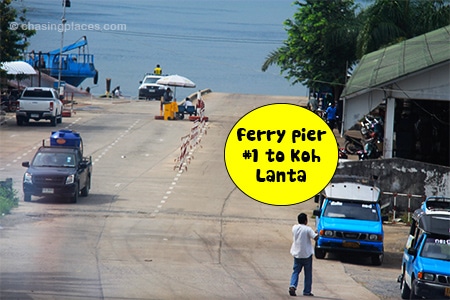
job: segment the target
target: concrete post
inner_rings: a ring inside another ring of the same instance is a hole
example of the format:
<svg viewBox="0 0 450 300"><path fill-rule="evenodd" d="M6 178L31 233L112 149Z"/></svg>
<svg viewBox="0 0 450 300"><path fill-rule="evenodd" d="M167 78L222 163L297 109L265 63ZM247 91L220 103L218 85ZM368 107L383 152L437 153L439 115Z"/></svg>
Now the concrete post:
<svg viewBox="0 0 450 300"><path fill-rule="evenodd" d="M384 124L384 138L383 157L386 158L393 158L394 142L394 126L395 104L395 98L390 97L386 99L386 114Z"/></svg>

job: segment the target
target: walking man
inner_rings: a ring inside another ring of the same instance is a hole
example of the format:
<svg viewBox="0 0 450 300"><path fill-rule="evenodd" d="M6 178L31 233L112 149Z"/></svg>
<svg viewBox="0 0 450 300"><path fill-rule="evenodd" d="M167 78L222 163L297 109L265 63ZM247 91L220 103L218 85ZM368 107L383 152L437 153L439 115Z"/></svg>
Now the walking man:
<svg viewBox="0 0 450 300"><path fill-rule="evenodd" d="M335 103L336 102L331 102L330 106L327 108L325 113L327 118L327 123L332 131L335 127L336 126L337 110Z"/></svg>
<svg viewBox="0 0 450 300"><path fill-rule="evenodd" d="M309 109L315 113L316 113L317 109L318 111L319 105L318 100L315 93L312 95L311 95L307 105Z"/></svg>
<svg viewBox="0 0 450 300"><path fill-rule="evenodd" d="M311 240L317 241L319 235L312 230L307 224L307 215L304 213L300 213L297 218L299 224L294 225L292 228L293 238L293 242L290 250L291 254L294 258L293 271L290 282L289 295L296 296L296 290L298 285L299 275L304 267L304 281L303 296L314 296L311 291L312 289L312 275L313 247Z"/></svg>

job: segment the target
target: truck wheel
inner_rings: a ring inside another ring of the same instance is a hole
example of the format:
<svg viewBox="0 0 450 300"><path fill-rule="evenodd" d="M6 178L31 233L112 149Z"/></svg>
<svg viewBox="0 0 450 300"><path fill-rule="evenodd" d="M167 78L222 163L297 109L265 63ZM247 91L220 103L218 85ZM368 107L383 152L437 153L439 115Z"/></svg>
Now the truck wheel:
<svg viewBox="0 0 450 300"><path fill-rule="evenodd" d="M16 122L18 126L22 126L24 122L22 117L16 117Z"/></svg>
<svg viewBox="0 0 450 300"><path fill-rule="evenodd" d="M60 124L62 123L62 114L60 114L57 119L57 123Z"/></svg>
<svg viewBox="0 0 450 300"><path fill-rule="evenodd" d="M378 266L382 264L384 256L384 254L380 254L376 255L373 255L371 258L372 264Z"/></svg>
<svg viewBox="0 0 450 300"><path fill-rule="evenodd" d="M315 247L314 251L315 253L315 257L318 259L324 259L326 255L326 251L323 250L316 247Z"/></svg>
<svg viewBox="0 0 450 300"><path fill-rule="evenodd" d="M74 190L74 195L70 198L70 202L73 203L77 203L79 195L79 187L77 183Z"/></svg>
<svg viewBox="0 0 450 300"><path fill-rule="evenodd" d="M83 197L87 197L89 193L90 187L90 176L89 176L86 183L85 187L81 190L81 196Z"/></svg>
<svg viewBox="0 0 450 300"><path fill-rule="evenodd" d="M31 202L31 194L27 193L24 193L24 201L27 202Z"/></svg>
<svg viewBox="0 0 450 300"><path fill-rule="evenodd" d="M55 117L51 117L50 121L51 125L51 126L55 127L57 124L57 120L56 115Z"/></svg>
<svg viewBox="0 0 450 300"><path fill-rule="evenodd" d="M404 299L410 299L411 293L411 291L405 280L405 274L403 274L401 290L401 298Z"/></svg>

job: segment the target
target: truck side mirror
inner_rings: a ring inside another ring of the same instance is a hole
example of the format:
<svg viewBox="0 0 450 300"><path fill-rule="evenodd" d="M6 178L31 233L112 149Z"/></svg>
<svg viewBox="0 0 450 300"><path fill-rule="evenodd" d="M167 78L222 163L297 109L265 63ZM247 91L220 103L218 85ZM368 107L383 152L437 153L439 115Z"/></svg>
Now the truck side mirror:
<svg viewBox="0 0 450 300"><path fill-rule="evenodd" d="M313 215L319 217L320 217L321 213L321 209L316 209L314 210L313 211Z"/></svg>
<svg viewBox="0 0 450 300"><path fill-rule="evenodd" d="M314 201L315 203L319 203L319 201L320 195L318 194L314 196Z"/></svg>
<svg viewBox="0 0 450 300"><path fill-rule="evenodd" d="M25 167L27 167L27 169L30 165L29 161L24 161L26 162L22 162L22 166Z"/></svg>
<svg viewBox="0 0 450 300"><path fill-rule="evenodd" d="M416 248L410 247L407 251L408 254L414 256L414 258L417 254L417 250L415 249Z"/></svg>

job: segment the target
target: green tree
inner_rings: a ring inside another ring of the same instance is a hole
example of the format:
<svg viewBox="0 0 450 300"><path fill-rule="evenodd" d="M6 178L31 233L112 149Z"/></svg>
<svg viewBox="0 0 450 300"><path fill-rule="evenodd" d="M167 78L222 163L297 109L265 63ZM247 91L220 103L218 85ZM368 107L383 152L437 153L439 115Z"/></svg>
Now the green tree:
<svg viewBox="0 0 450 300"><path fill-rule="evenodd" d="M262 67L263 72L272 64L277 64L281 69L281 73L285 73L285 78L293 84L301 83L311 89L317 89L325 85L332 88L335 99L339 97L344 87L348 66L354 65L356 58L355 54L356 40L358 29L356 11L356 7L353 0L307 0L303 1L295 1L294 4L299 6L292 20L288 19L283 23L289 37L284 42L283 46L272 52L268 56Z"/></svg>
<svg viewBox="0 0 450 300"><path fill-rule="evenodd" d="M360 58L364 55L382 48L425 33L448 25L450 24L450 8L448 0L376 0L373 4L369 6L361 13L363 22L363 25L357 39L357 57Z"/></svg>
<svg viewBox="0 0 450 300"><path fill-rule="evenodd" d="M20 25L26 25L27 20L25 16L26 12L26 8L17 9L13 7L12 2L18 0L2 0L0 3L0 62L13 61L21 58L21 55L28 45L27 39L35 34L35 30L29 30L24 26Z"/></svg>
<svg viewBox="0 0 450 300"><path fill-rule="evenodd" d="M412 31L415 36L423 34L446 26L450 24L450 0L417 0L412 2L412 15L411 19Z"/></svg>
<svg viewBox="0 0 450 300"><path fill-rule="evenodd" d="M281 47L271 52L267 57L262 66L262 71L266 71L273 64L278 65L285 76L292 84L301 83L311 89L315 90L325 85L331 86L336 100L340 95L346 80L346 69L351 67L364 55L382 48L445 26L450 25L450 0L376 0L365 9L356 14L358 8L352 0L306 0L293 2L299 7L292 20L288 19L284 23L288 36Z"/></svg>

